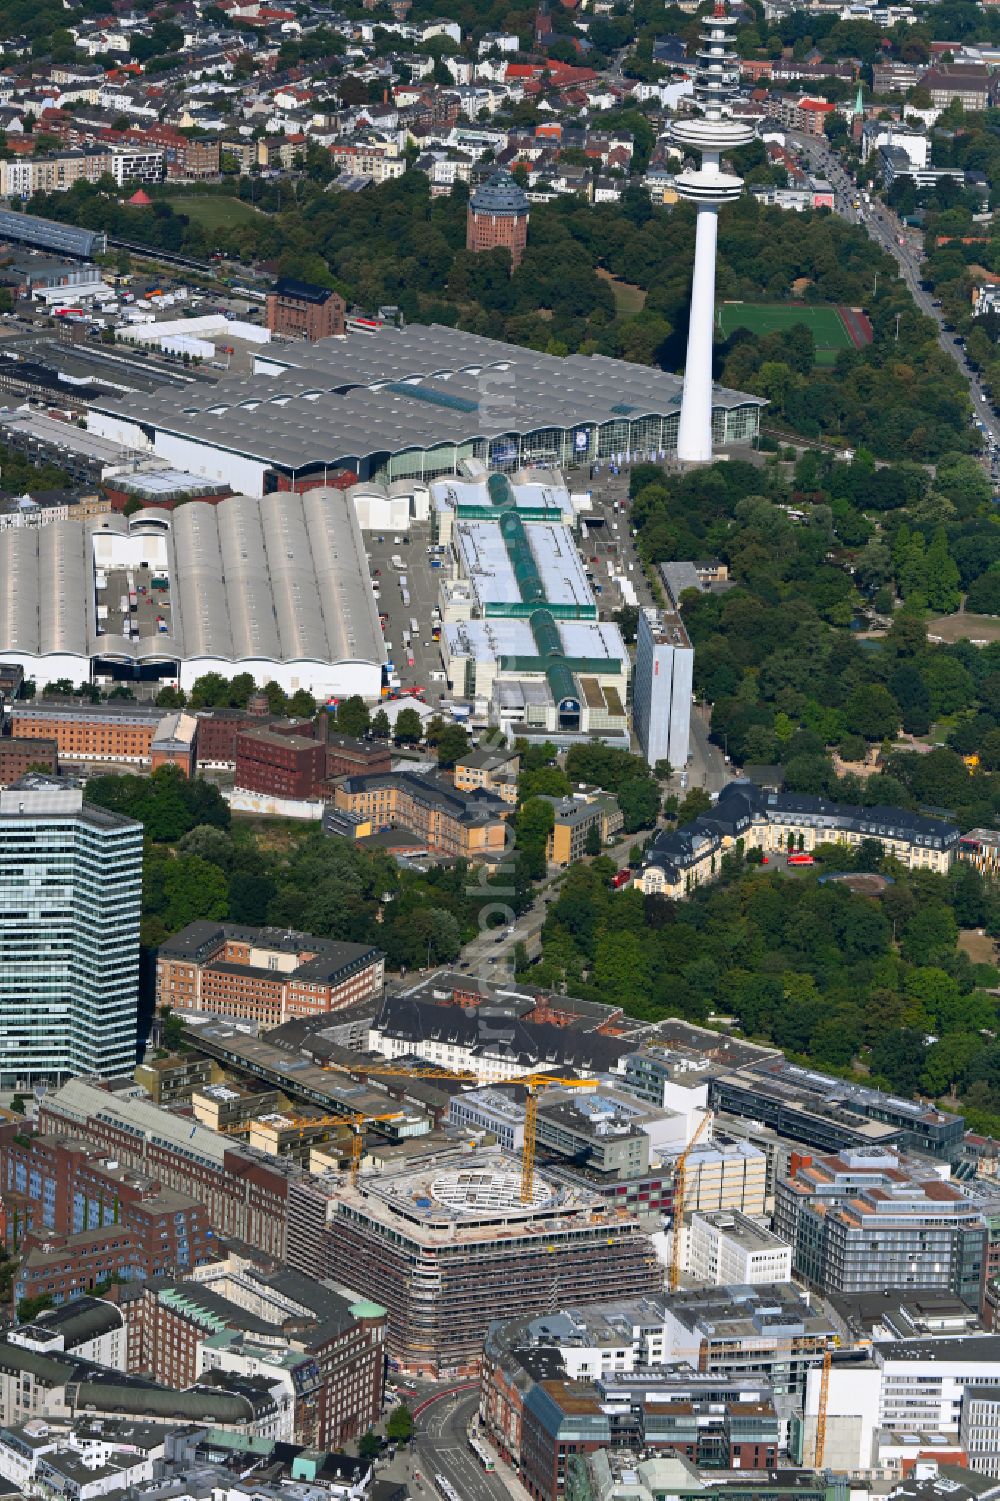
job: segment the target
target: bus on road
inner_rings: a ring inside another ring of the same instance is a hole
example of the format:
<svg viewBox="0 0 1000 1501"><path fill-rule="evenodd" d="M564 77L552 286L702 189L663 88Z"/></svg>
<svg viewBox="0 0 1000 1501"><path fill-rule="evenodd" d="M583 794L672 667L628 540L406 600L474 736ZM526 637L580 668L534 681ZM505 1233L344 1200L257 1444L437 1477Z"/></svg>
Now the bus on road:
<svg viewBox="0 0 1000 1501"><path fill-rule="evenodd" d="M495 1469L495 1463L487 1449L473 1434L469 1436L469 1447L479 1462L483 1470L488 1473L493 1473Z"/></svg>

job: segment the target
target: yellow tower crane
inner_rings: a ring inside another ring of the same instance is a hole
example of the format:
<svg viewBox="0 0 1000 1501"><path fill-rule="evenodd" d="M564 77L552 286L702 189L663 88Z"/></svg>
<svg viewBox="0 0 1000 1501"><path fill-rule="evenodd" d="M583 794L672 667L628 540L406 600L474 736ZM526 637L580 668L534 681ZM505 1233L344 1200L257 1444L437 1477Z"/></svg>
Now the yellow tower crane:
<svg viewBox="0 0 1000 1501"><path fill-rule="evenodd" d="M803 1348L803 1338L776 1341L768 1347L776 1354L782 1352L806 1358L821 1354L820 1369L820 1387L818 1396L816 1430L813 1448L812 1468L819 1470L823 1468L825 1453L827 1417L829 1401L830 1375L833 1355L840 1346L839 1337L833 1336L832 1340L826 1343L822 1350ZM695 1369L701 1369L702 1346L674 1347L671 1352L671 1359L685 1360ZM856 1352L870 1348L871 1340L861 1339L850 1348ZM809 1464L808 1456L803 1456L803 1464Z"/></svg>
<svg viewBox="0 0 1000 1501"><path fill-rule="evenodd" d="M679 1283L681 1255L681 1245L684 1223L684 1205L687 1161L690 1153L712 1120L711 1112L705 1112L691 1139L678 1158L674 1174L672 1243L668 1283L670 1292L676 1292Z"/></svg>
<svg viewBox="0 0 1000 1501"><path fill-rule="evenodd" d="M832 1347L828 1344L824 1352L821 1373L819 1399L818 1403L814 1457L814 1469L822 1469L825 1451L827 1413L829 1398L830 1376L832 1361Z"/></svg>
<svg viewBox="0 0 1000 1501"><path fill-rule="evenodd" d="M527 1090L521 1181L521 1202L529 1205L533 1198L537 1119L537 1091L548 1086L572 1089L595 1089L597 1080L561 1076L540 1072L499 1080L475 1075L466 1070L453 1070L432 1065L413 1068L390 1064L358 1067L328 1063L321 1066L326 1070L356 1076L395 1077L417 1079L444 1079L457 1080L478 1087L486 1086L500 1088L519 1086ZM355 1118L355 1123L381 1118L370 1115L361 1115ZM351 1124L352 1117L345 1113L344 1120ZM359 1164L361 1152L358 1147L356 1156ZM355 1167L351 1175L356 1179L357 1171Z"/></svg>
<svg viewBox="0 0 1000 1501"><path fill-rule="evenodd" d="M277 1111L271 1116L272 1122L281 1129L295 1129L301 1138L309 1129L321 1129L333 1126L349 1126L352 1131L350 1150L350 1169L352 1181L356 1183L363 1154L364 1128L368 1123L397 1120L403 1115L400 1110L382 1113L368 1113L364 1112L322 1115L314 1117L284 1115ZM255 1122L249 1119L234 1126L221 1128L223 1134L246 1134Z"/></svg>
<svg viewBox="0 0 1000 1501"><path fill-rule="evenodd" d="M288 1118L287 1125L299 1128L300 1135L311 1128L329 1125L346 1125L351 1127L352 1133L350 1148L350 1171L352 1182L357 1182L364 1146L364 1127L370 1123L394 1121L402 1117L402 1111L396 1110L391 1112L377 1113L359 1112L340 1115L328 1115L316 1118L303 1117L299 1118Z"/></svg>
<svg viewBox="0 0 1000 1501"><path fill-rule="evenodd" d="M547 1086L575 1089L596 1088L598 1081L537 1072L502 1080L480 1077L463 1070L452 1070L429 1064L424 1067L403 1067L390 1063L360 1067L326 1063L323 1070L351 1076L364 1076L458 1080L479 1087L524 1087L527 1091L521 1182L521 1201L530 1205L533 1197L538 1098L538 1091ZM674 1221L668 1284L671 1292L676 1291L679 1281L687 1160L712 1120L712 1113L707 1111L677 1161L674 1186ZM306 1129L310 1126L332 1123L352 1125L353 1134L351 1145L351 1178L356 1182L363 1152L363 1128L366 1123L397 1118L400 1111L381 1114L358 1112L312 1118L290 1118L289 1123ZM827 1414L833 1346L828 1344L823 1352L813 1467L822 1468L825 1451ZM792 1341L780 1342L791 1350L799 1347Z"/></svg>

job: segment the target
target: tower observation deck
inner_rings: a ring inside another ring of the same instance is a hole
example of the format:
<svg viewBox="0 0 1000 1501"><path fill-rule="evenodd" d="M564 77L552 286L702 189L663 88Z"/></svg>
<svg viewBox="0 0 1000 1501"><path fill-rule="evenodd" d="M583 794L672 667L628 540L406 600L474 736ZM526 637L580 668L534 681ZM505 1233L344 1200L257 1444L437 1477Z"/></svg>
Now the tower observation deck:
<svg viewBox="0 0 1000 1501"><path fill-rule="evenodd" d="M719 0L702 33L694 91L701 114L674 121L670 138L687 153L700 153L700 167L687 167L674 179L677 195L697 204L696 244L684 386L678 436L678 458L690 462L708 462L712 455L712 360L718 208L738 198L743 190L743 179L721 169L722 154L749 143L755 133L752 126L732 118L731 109L739 78L738 60L732 43L736 22L726 11L724 0Z"/></svg>

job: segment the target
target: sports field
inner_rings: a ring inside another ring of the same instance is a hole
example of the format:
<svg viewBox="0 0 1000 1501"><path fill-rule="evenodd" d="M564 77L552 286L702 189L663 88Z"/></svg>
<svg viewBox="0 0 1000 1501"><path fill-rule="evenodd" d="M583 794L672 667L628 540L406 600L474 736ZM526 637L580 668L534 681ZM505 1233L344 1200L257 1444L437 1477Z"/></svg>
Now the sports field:
<svg viewBox="0 0 1000 1501"><path fill-rule="evenodd" d="M872 328L864 313L844 306L787 303L773 304L728 302L718 305L716 312L717 328L726 339L738 328L746 328L755 334L764 335L786 330L797 324L803 324L811 330L815 343L816 365L833 365L840 350L862 347L872 341Z"/></svg>
<svg viewBox="0 0 1000 1501"><path fill-rule="evenodd" d="M255 217L257 211L249 204L228 195L189 194L171 197L167 200L175 211L186 215L210 233L220 229L234 228Z"/></svg>

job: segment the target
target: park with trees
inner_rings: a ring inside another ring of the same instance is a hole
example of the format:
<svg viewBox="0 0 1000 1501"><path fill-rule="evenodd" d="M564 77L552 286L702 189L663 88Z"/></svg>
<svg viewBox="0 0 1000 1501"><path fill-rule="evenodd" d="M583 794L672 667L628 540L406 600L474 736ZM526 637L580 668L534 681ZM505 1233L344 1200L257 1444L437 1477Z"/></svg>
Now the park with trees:
<svg viewBox="0 0 1000 1501"><path fill-rule="evenodd" d="M906 461L880 466L864 453L851 463L810 452L762 466L731 462L672 477L650 465L632 471L633 523L645 561L713 556L727 563L731 588L683 596L682 611L695 648L695 688L711 704L711 733L737 763L769 763L789 790L825 795L842 802L947 812L964 828L995 825L1000 806L1000 643L930 642L926 622L933 613L954 611L972 582L994 579L1000 541L982 471L966 454L945 454L934 470ZM946 876L904 869L873 840L856 847L821 846L815 871L780 874L763 864L758 851L737 849L723 857L717 881L681 902L610 888L611 863L601 856L571 868L547 914L541 960L528 971L536 983L620 1005L639 1017L681 1016L702 1024L723 1013L747 1036L782 1048L789 1056L906 1094L921 1093L964 1111L975 1127L1000 1132L1000 1046L996 1044L998 970L975 960L992 955L989 942L967 943L969 932L1000 938L1000 890L963 861ZM708 796L695 786L679 806L668 798L664 810L683 825L710 807ZM559 767L522 767L522 794L555 791ZM877 872L887 879L877 895L822 876ZM586 772L607 783L615 775L614 752L600 750Z"/></svg>
<svg viewBox="0 0 1000 1501"><path fill-rule="evenodd" d="M281 273L333 287L363 309L393 304L408 321L444 324L558 355L592 352L676 370L683 366L694 239L694 210L690 205L654 206L638 182L627 187L620 202L593 205L574 195L533 205L528 249L514 272L506 249L477 254L466 250L467 187L460 182L448 197L432 197L428 178L417 170L358 194L332 195L306 175L290 203L272 185L271 196L210 233L199 220L172 206L168 189L157 190L152 213L131 207L113 184L78 182L66 193L36 195L30 211L199 258L218 250L250 261L271 260ZM816 366L812 337L804 327L759 339L739 329L716 347L716 375L728 385L767 397L770 419L795 432L869 447L876 456L924 461L975 447L967 392L955 364L937 343L935 323L919 314L889 257L864 232L823 210L793 216L747 195L721 213L718 270L719 299L866 307L874 331L871 345L842 350L834 367ZM770 172L755 141L736 164L749 174ZM245 196L258 191L250 178L227 179L216 191ZM614 293L620 282L632 287L641 305L620 306ZM616 125L634 125L637 144L648 121L638 113L634 122L615 116Z"/></svg>
<svg viewBox="0 0 1000 1501"><path fill-rule="evenodd" d="M820 847L820 872L881 869L891 878L879 897L856 893L840 881L821 882L816 871L786 876L745 860L739 852L724 857L719 880L681 902L609 888L606 859L572 867L546 917L542 960L528 971L532 981L623 1008L628 1014L650 1019L677 1015L703 1025L720 1012L731 1018L744 1036L782 1048L790 1057L908 1095L921 1093L963 1110L975 1128L1000 1132L1000 1044L996 1042L998 972L992 964L975 964L959 944L960 930L979 925L1000 936L1000 897L971 866L959 863L947 877L902 869L873 841L858 848Z"/></svg>
<svg viewBox="0 0 1000 1501"><path fill-rule="evenodd" d="M945 455L934 471L909 462L878 466L862 452L851 464L809 451L794 463L776 461L763 467L734 461L673 478L652 466L637 466L631 477L637 544L649 565L666 558L716 556L726 561L733 587L725 592L685 596L684 620L695 648L695 690L712 704L712 734L737 763L780 763L788 790L827 794L852 803L946 807L964 828L993 822L1000 800L1000 643L930 642L926 621L955 612L966 589L982 597L997 586L1000 539L984 474L966 454ZM874 775L838 774L837 765L862 763L884 744L888 746Z"/></svg>
<svg viewBox="0 0 1000 1501"><path fill-rule="evenodd" d="M385 952L388 966L400 970L455 961L462 945L478 934L480 914L501 900L519 912L530 902L530 876L524 860L480 883L462 862L403 870L385 853L365 850L292 821L233 819L217 787L200 779L186 779L175 766L165 766L148 777L116 775L89 779L88 800L143 822L145 837L142 897L141 942L153 949L193 920L227 920L253 925L273 924L333 939L374 944Z"/></svg>

